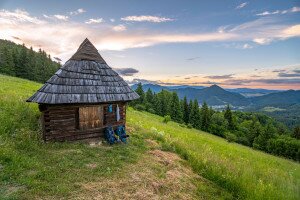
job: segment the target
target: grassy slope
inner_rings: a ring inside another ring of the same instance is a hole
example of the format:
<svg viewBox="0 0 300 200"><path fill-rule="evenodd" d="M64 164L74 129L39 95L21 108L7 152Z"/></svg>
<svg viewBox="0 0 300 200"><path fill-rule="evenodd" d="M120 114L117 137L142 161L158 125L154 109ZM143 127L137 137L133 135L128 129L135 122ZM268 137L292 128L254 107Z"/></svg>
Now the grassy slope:
<svg viewBox="0 0 300 200"><path fill-rule="evenodd" d="M40 131L38 124L39 111L36 104L25 103L26 98L33 94L41 85L27 80L0 75L0 199L50 199L71 198L90 199L90 196L108 199L148 199L152 198L189 199L230 198L230 194L213 183L201 178L190 170L184 160L169 161L168 154L158 155L149 153L153 148L148 146L144 136L135 131L131 132L130 143L126 145L116 145L112 147L105 145L97 145L91 146L82 142L72 143L49 143L45 144L39 139ZM161 145L157 145L157 151Z"/></svg>
<svg viewBox="0 0 300 200"><path fill-rule="evenodd" d="M204 177L212 181L231 192L237 197L251 199L300 199L300 167L299 163L277 157L234 143L228 143L226 140L204 132L192 129L183 128L179 124L171 122L167 124L162 123L162 117L147 113L130 110L127 117L128 124L132 126L137 126L149 131L156 138L161 139L164 143L167 149L171 149L178 153L190 163L194 170Z"/></svg>
<svg viewBox="0 0 300 200"><path fill-rule="evenodd" d="M158 177L163 178L162 173L167 173L169 166L163 166L159 164L152 166L148 163L150 156L146 153L149 149L145 143L145 138L153 138L159 141L163 149L175 151L182 156L193 169L197 173L211 181L192 179L187 180L195 182L198 192L198 198L208 199L213 198L231 198L220 186L238 197L252 199L300 199L300 167L298 163L265 154L237 144L229 143L222 139L206 133L192 129L181 128L178 124L171 122L166 125L161 122L162 118L153 114L139 112L129 109L127 119L132 131L130 145L118 145L111 148L104 146L93 148L81 143L58 143L42 144L37 136L39 132L37 121L39 114L37 105L25 103L24 100L40 87L40 85L29 81L0 75L0 199L46 197L74 197L74 191L87 192L81 187L81 183L100 183L96 185L109 184L103 180L119 181L118 174L131 173L130 169L139 169L144 167L146 171L157 170ZM108 193L107 189L98 188L94 191ZM135 177L128 176L128 181ZM141 158L145 164L141 166ZM120 179L126 183L126 175L124 179ZM118 191L122 192L122 185ZM149 178L147 174L145 181ZM161 195L165 194L159 190Z"/></svg>

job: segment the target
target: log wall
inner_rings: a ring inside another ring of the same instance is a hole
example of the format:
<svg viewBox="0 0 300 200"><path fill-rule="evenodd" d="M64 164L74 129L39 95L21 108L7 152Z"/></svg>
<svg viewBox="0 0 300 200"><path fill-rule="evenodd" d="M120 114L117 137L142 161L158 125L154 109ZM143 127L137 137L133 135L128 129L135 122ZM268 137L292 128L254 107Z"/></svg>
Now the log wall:
<svg viewBox="0 0 300 200"><path fill-rule="evenodd" d="M83 139L104 137L104 131L106 127L111 126L115 128L120 125L125 125L126 119L126 103L120 101L120 103L113 103L113 112L108 112L108 106L111 104L85 105L40 105L40 110L42 113L42 117L43 137L44 141L66 141L79 140ZM116 110L117 104L118 104L120 111L120 120L116 122Z"/></svg>

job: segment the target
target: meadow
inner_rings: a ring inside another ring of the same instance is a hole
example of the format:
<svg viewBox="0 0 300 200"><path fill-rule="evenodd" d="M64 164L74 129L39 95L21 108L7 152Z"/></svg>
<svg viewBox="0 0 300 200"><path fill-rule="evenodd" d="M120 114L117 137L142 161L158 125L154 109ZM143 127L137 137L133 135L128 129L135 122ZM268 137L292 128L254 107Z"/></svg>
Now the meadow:
<svg viewBox="0 0 300 200"><path fill-rule="evenodd" d="M180 199L300 199L300 165L296 162L271 155L236 144L202 131L187 128L173 122L163 123L163 118L146 112L140 112L129 108L127 114L127 125L130 135L130 141L128 145L119 145L111 146L104 144L90 144L82 142L68 143L45 143L41 141L39 122L38 124L39 112L36 104L28 103L24 101L42 85L27 80L0 75L0 199L38 199L77 198L86 199L95 196L110 194L110 198L117 198L130 199L130 195L135 195L133 199L140 199L142 194L149 194L143 198ZM185 175L177 183L174 178L172 183L167 181L175 169ZM172 162L168 159L162 162L158 159L165 155L169 158L177 155L181 156L180 160ZM158 154L155 158L152 156L154 151ZM148 145L151 140L156 145Z"/></svg>

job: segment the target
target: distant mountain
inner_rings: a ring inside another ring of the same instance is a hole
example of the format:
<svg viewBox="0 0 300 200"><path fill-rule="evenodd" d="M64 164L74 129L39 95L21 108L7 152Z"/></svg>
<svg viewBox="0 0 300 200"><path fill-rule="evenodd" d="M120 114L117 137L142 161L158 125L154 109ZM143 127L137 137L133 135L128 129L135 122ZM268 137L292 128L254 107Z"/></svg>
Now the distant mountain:
<svg viewBox="0 0 300 200"><path fill-rule="evenodd" d="M202 89L206 87L202 86L192 86L186 85L170 86L164 86L156 84L143 84L143 90L146 91L150 88L152 91L156 93L161 91L162 89L166 90L183 89L189 88L198 89ZM135 84L130 87L135 90L137 88L137 84Z"/></svg>
<svg viewBox="0 0 300 200"><path fill-rule="evenodd" d="M199 86L163 86L156 84L144 84L143 88L146 92L149 88L156 93L160 92L162 89L176 92L180 98L184 98L185 95L189 101L191 98L192 100L197 99L199 103L207 102L211 106L223 106L229 104L235 107L239 107L241 106L256 109L262 108L266 106L283 107L294 104L300 104L300 90L296 91L292 90L284 91L261 89L238 88L236 89L223 89L217 85L213 85L209 87ZM244 93L255 95L253 97L246 98ZM133 85L132 88L136 89L138 85ZM254 94L262 94L260 97Z"/></svg>
<svg viewBox="0 0 300 200"><path fill-rule="evenodd" d="M224 89L230 92L233 92L238 93L246 97L250 97L261 96L272 93L279 92L280 92L280 90L276 90L260 89L244 88L237 88L233 89Z"/></svg>
<svg viewBox="0 0 300 200"><path fill-rule="evenodd" d="M261 107L268 106L276 106L280 107L284 106L289 105L300 103L300 90L290 90L286 91L268 94L263 96L255 97L250 98L253 105Z"/></svg>
<svg viewBox="0 0 300 200"><path fill-rule="evenodd" d="M227 91L220 87L216 85L214 85L202 89L188 88L179 89L171 90L177 92L178 96L182 99L185 95L189 99L197 99L199 103L203 103L204 101L210 105L211 106L223 105L230 104L236 106L246 106L250 104L250 100L246 98L240 94Z"/></svg>
<svg viewBox="0 0 300 200"><path fill-rule="evenodd" d="M149 88L154 92L157 93L164 89L167 90L169 90L167 87L156 84L143 84L142 86L144 91L146 92ZM137 84L135 84L130 87L134 90L137 88Z"/></svg>
<svg viewBox="0 0 300 200"><path fill-rule="evenodd" d="M295 91L295 90L282 91L262 89L250 89L246 88L228 89L224 89L216 85L208 87L199 86L199 88L192 87L188 86L163 86L152 84L145 84L142 88L146 91L149 87L153 91L157 93L163 89L176 92L181 99L186 96L188 100L192 100L197 99L199 103L207 102L210 107L211 105L214 109L223 110L226 104L230 104L234 110L239 110L261 112L273 117L290 127L296 126L300 121L300 90ZM133 85L132 88L135 89L137 85Z"/></svg>
<svg viewBox="0 0 300 200"><path fill-rule="evenodd" d="M206 87L204 86L196 86L184 85L180 85L178 86L166 86L167 88L172 89L180 89L187 88L202 89Z"/></svg>

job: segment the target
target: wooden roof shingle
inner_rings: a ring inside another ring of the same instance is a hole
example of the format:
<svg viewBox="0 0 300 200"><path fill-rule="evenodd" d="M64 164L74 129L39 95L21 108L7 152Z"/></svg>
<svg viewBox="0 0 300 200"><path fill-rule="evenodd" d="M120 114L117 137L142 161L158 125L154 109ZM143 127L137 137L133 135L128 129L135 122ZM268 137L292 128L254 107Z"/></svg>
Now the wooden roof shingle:
<svg viewBox="0 0 300 200"><path fill-rule="evenodd" d="M100 103L122 101L130 101L139 98L139 95L135 93L123 79L112 68L107 65L105 61L98 52L98 51L88 39L85 39L76 52L43 86L32 96L26 102L35 102L41 104L74 104L78 103L82 104L89 103Z"/></svg>

